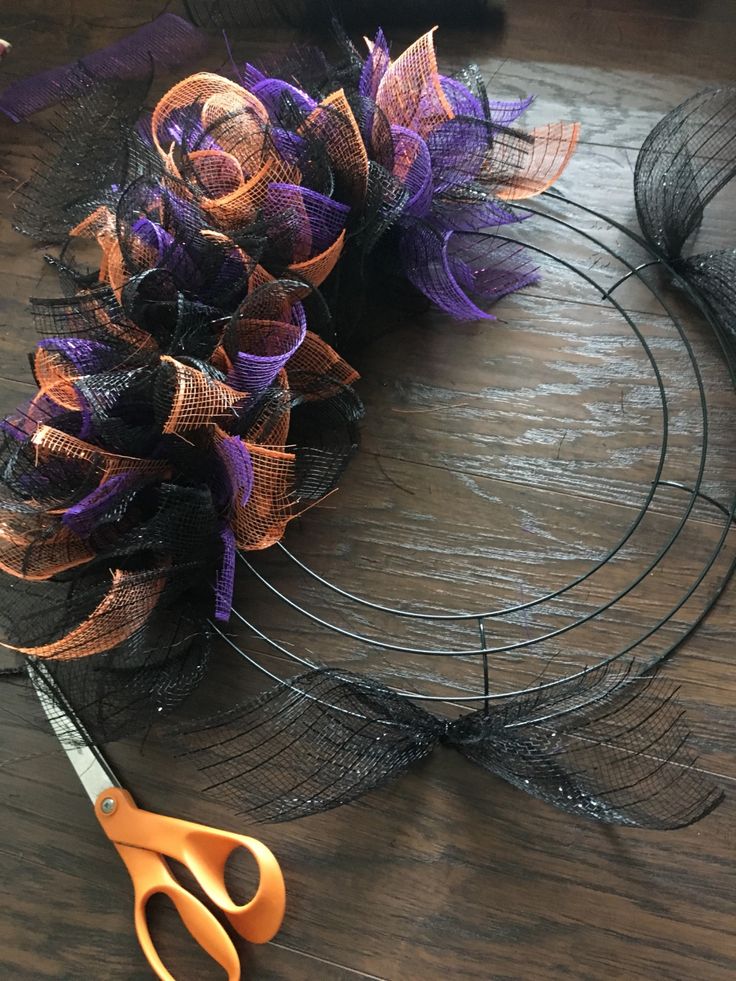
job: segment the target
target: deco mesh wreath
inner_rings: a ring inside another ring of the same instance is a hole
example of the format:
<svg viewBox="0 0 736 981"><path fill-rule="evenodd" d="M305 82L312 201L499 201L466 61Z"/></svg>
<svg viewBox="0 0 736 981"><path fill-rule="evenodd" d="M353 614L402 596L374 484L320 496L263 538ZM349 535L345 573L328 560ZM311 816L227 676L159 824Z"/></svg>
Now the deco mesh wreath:
<svg viewBox="0 0 736 981"><path fill-rule="evenodd" d="M536 280L535 266L522 246L491 231L530 216L513 203L546 190L564 169L577 141L577 124L557 123L525 133L515 123L532 100L492 101L476 68L442 76L428 32L393 61L380 31L363 58L347 40L336 65L311 48L297 52L274 69L245 65L234 80L203 72L170 88L150 114L140 114L147 84L120 85L79 76L58 128L57 153L36 176L23 206L20 228L38 238L67 242L58 265L65 296L31 301L43 337L31 358L39 393L3 422L0 565L5 578L6 645L47 664L74 708L97 739L123 734L172 709L197 686L206 669L213 623L230 615L237 552L267 548L281 538L289 521L333 490L355 446L362 407L352 387L358 376L348 361L382 329L382 307L430 302L458 318L488 317L487 303ZM617 761L606 757L597 733L614 719L620 737L636 730L639 753L645 724L681 747L679 718L655 684L632 685L624 663L519 700L494 713L473 713L454 723L438 720L383 686L344 672L314 671L184 734L185 752L204 753L231 789L237 775L215 747L245 739L240 755L259 752L250 735L257 728L272 741L289 728L328 734L325 760L303 772L293 758L254 759L259 783L233 797L258 818L294 817L350 800L402 770L441 740L519 786L569 810L620 823L670 827L695 821L719 801L719 792L685 767L678 781L652 785L641 800L610 792ZM83 273L73 251L91 242L100 252L94 273ZM595 730L596 762L580 756L568 737L584 739ZM233 734L210 745L202 734L223 725ZM551 713L564 719L551 734L540 723Z"/></svg>

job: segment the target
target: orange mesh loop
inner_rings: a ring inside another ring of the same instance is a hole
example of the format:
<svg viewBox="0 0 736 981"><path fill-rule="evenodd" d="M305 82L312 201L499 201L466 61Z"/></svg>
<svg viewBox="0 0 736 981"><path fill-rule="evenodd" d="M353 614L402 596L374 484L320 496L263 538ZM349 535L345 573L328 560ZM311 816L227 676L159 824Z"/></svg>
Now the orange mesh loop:
<svg viewBox="0 0 736 981"><path fill-rule="evenodd" d="M243 90L242 87L223 77L212 73L202 72L187 77L175 85L164 94L154 108L151 121L152 138L154 145L165 163L169 155L170 146L162 147L159 138L159 131L170 116L179 109L199 103L204 104L208 98L220 94L230 94L236 99Z"/></svg>
<svg viewBox="0 0 736 981"><path fill-rule="evenodd" d="M246 550L257 550L267 548L282 538L287 524L295 516L291 492L295 479L295 454L244 442L251 456L253 468L253 487L246 505L234 507L231 516L231 524L236 540L237 547Z"/></svg>
<svg viewBox="0 0 736 981"><path fill-rule="evenodd" d="M99 470L102 476L101 482L120 473L135 473L163 478L167 476L170 468L165 461L133 457L110 453L50 426L43 424L38 426L31 437L31 441L36 448L39 459L45 455L56 456L86 464Z"/></svg>
<svg viewBox="0 0 736 981"><path fill-rule="evenodd" d="M249 291L238 312L243 319L264 320L277 320L283 322L291 322L293 305L311 292L311 288L296 280L277 279L261 266L257 264L249 280Z"/></svg>
<svg viewBox="0 0 736 981"><path fill-rule="evenodd" d="M57 352L38 347L34 353L33 372L39 387L39 393L34 399L44 396L50 398L59 405L70 410L79 410L82 405L79 395L71 382L79 376L77 369L65 358Z"/></svg>
<svg viewBox="0 0 736 981"><path fill-rule="evenodd" d="M345 239L345 232L344 228L337 239L326 249L318 255L304 261L289 266L288 270L306 281L312 286L319 286L333 270L341 254Z"/></svg>
<svg viewBox="0 0 736 981"><path fill-rule="evenodd" d="M200 234L204 238L223 243L229 247L231 251L238 254L246 270L254 266L253 259L227 235L212 229L203 229Z"/></svg>
<svg viewBox="0 0 736 981"><path fill-rule="evenodd" d="M81 539L70 530L62 526L56 533L38 539L38 528L35 533L27 531L14 530L7 520L3 520L0 524L0 569L13 576L32 581L44 580L69 569L77 567L96 557L94 551Z"/></svg>
<svg viewBox="0 0 736 981"><path fill-rule="evenodd" d="M203 126L207 130L223 118L241 114L245 111L254 120L259 122L261 128L269 126L269 114L257 96L237 84L234 89L224 90L211 95L203 102L201 117Z"/></svg>
<svg viewBox="0 0 736 981"><path fill-rule="evenodd" d="M203 104L201 118L205 131L222 149L237 158L245 175L250 176L259 168L272 149L268 131L269 119L266 110L255 96L241 88L238 98L229 93L212 96Z"/></svg>
<svg viewBox="0 0 736 981"><path fill-rule="evenodd" d="M558 122L539 127L531 131L534 141L521 169L511 175L506 184L496 191L498 197L507 200L517 200L531 197L540 194L554 183L565 169L575 149L579 136L579 123ZM502 154L501 144L497 145Z"/></svg>
<svg viewBox="0 0 736 981"><path fill-rule="evenodd" d="M62 381L55 384L40 388L37 398L42 397L47 397L58 405L70 411L81 411L83 407L82 398L71 383Z"/></svg>
<svg viewBox="0 0 736 981"><path fill-rule="evenodd" d="M415 130L420 136L425 137L444 122L454 116L452 108L442 89L433 42L434 28L418 39L393 62L389 66L380 82L376 96L376 103L386 116L390 123Z"/></svg>
<svg viewBox="0 0 736 981"><path fill-rule="evenodd" d="M300 171L295 166L274 157L266 161L258 171L238 189L218 199L203 198L201 202L203 209L219 224L224 227L238 226L247 222L265 205L269 182L299 184L301 180Z"/></svg>
<svg viewBox="0 0 736 981"><path fill-rule="evenodd" d="M169 415L164 424L163 432L169 434L178 433L213 424L214 420L230 410L246 397L246 393L238 391L223 383L204 375L201 371L184 364L165 354L160 361L170 367L174 375L175 390Z"/></svg>
<svg viewBox="0 0 736 981"><path fill-rule="evenodd" d="M275 277L268 272L262 265L257 264L249 280L249 295L255 292L261 287L270 283L275 282Z"/></svg>
<svg viewBox="0 0 736 981"><path fill-rule="evenodd" d="M91 238L99 239L100 236L115 235L116 228L115 217L113 213L108 207L103 205L96 209L69 231L69 235L74 237Z"/></svg>
<svg viewBox="0 0 736 981"><path fill-rule="evenodd" d="M116 243L116 224L114 214L105 206L100 206L73 228L69 232L70 237L77 237L91 239L96 239L102 252L102 257L100 262L99 281L104 282L108 281L108 267L110 251Z"/></svg>
<svg viewBox="0 0 736 981"><path fill-rule="evenodd" d="M360 377L359 373L340 357L334 349L321 338L312 332L307 331L303 342L290 359L286 368L289 378L293 380L294 387L301 393L300 377L309 387L302 393L309 399L325 399L335 395L344 387L353 384Z"/></svg>
<svg viewBox="0 0 736 981"><path fill-rule="evenodd" d="M119 243L115 239L107 253L107 280L113 291L118 302L122 304L122 290L129 277Z"/></svg>
<svg viewBox="0 0 736 981"><path fill-rule="evenodd" d="M222 345L219 345L214 351L210 359L211 364L226 375L229 374L232 369L232 363Z"/></svg>
<svg viewBox="0 0 736 981"><path fill-rule="evenodd" d="M327 97L312 111L298 132L309 132L324 141L326 149L335 172L341 177L349 189L353 203L361 203L366 196L369 164L367 153L358 124L343 90L340 89Z"/></svg>
<svg viewBox="0 0 736 981"><path fill-rule="evenodd" d="M206 196L211 199L219 199L235 192L246 183L242 168L236 157L223 151L206 149L192 152L188 155L187 160L191 165L196 179Z"/></svg>
<svg viewBox="0 0 736 981"><path fill-rule="evenodd" d="M165 572L131 573L115 569L113 575L112 586L102 601L80 625L55 642L36 647L14 647L4 643L0 645L34 657L66 660L89 656L111 649L129 638L148 621L166 584L167 577Z"/></svg>

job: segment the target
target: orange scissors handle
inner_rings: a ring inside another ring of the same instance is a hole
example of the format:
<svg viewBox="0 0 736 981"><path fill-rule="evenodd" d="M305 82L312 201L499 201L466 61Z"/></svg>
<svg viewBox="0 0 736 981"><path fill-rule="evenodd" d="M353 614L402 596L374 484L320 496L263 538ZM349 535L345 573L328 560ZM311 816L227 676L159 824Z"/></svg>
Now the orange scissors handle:
<svg viewBox="0 0 736 981"><path fill-rule="evenodd" d="M155 952L145 920L145 904L154 893L163 893L171 898L188 930L206 951L228 971L230 981L235 981L241 974L232 958L235 950L223 928L208 909L176 882L161 855L167 856L188 867L209 899L222 910L238 933L251 942L265 943L275 935L282 922L285 909L285 884L279 864L270 850L256 839L143 810L137 807L129 793L118 787L110 787L99 795L95 804L95 813L106 835L115 845L130 873L136 892L136 926L139 938L150 964L159 975L167 981L171 978ZM241 905L234 902L228 892L224 877L227 860L237 848L245 848L256 861L260 876L256 892L250 901Z"/></svg>
<svg viewBox="0 0 736 981"><path fill-rule="evenodd" d="M114 843L116 848L128 870L134 885L134 918L136 931L140 945L152 969L161 981L176 981L163 963L154 945L148 925L146 910L147 903L155 894L162 894L171 899L188 931L197 942L227 973L228 981L240 981L241 973L239 956L230 938L220 923L205 906L174 879L165 860L158 854L147 850Z"/></svg>

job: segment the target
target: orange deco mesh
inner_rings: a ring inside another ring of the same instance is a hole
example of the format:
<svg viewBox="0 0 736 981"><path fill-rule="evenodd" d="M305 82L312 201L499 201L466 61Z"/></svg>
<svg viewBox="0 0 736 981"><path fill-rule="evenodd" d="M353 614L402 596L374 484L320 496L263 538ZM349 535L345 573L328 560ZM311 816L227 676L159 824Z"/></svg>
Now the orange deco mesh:
<svg viewBox="0 0 736 981"><path fill-rule="evenodd" d="M533 129L530 134L534 141L519 170L513 172L506 182L506 186L499 187L496 192L499 197L506 200L517 200L531 197L540 194L554 183L566 167L576 147L579 135L579 124L558 122ZM503 158L503 145L501 141L501 155Z"/></svg>
<svg viewBox="0 0 736 981"><path fill-rule="evenodd" d="M282 539L287 524L295 516L291 489L294 485L295 471L295 454L246 443L246 447L250 454L253 470L253 488L245 506L234 506L231 523L236 540L237 547L246 550L264 549Z"/></svg>
<svg viewBox="0 0 736 981"><path fill-rule="evenodd" d="M233 228L248 223L265 204L269 184L273 182L299 183L301 176L299 170L291 164L276 158L271 158L266 161L257 173L236 190L218 199L205 199L202 203L203 207L215 222L225 228Z"/></svg>
<svg viewBox="0 0 736 981"><path fill-rule="evenodd" d="M278 448L258 445L229 435L219 428L214 429L214 442L232 485L229 520L237 548L245 550L257 550L266 548L281 539L287 524L295 515L291 489L294 485L295 469L295 455ZM253 432L255 436L260 425L257 421Z"/></svg>
<svg viewBox="0 0 736 981"><path fill-rule="evenodd" d="M241 86L221 76L205 72L201 72L188 77L171 88L158 102L153 111L151 122L151 128L154 145L163 159L167 160L171 145L161 145L160 138L170 117L175 116L178 110L197 104L203 107L207 105L207 100L218 96L227 98L231 106L243 107L245 103L244 91Z"/></svg>
<svg viewBox="0 0 736 981"><path fill-rule="evenodd" d="M283 449L286 443L289 428L290 416L291 395L287 370L281 369L272 384L272 389L269 393L269 397L263 404L258 413L251 423L245 437L245 442L268 446L272 449Z"/></svg>
<svg viewBox="0 0 736 981"><path fill-rule="evenodd" d="M345 231L343 230L335 242L319 255L299 263L289 266L289 271L303 279L313 286L319 286L333 270L341 254L345 238Z"/></svg>
<svg viewBox="0 0 736 981"><path fill-rule="evenodd" d="M155 107L152 118L153 140L168 170L178 178L190 168L202 192L201 205L215 224L226 229L239 227L253 218L265 202L269 183L274 182L300 183L299 169L280 158L273 147L268 131L268 114L257 98L235 83L210 73L198 73L182 81L165 94ZM194 150L191 154L182 149L182 160L177 162L174 152L174 144L164 145L160 142L169 120L177 111L193 106L200 106L200 121L207 134L221 149Z"/></svg>
<svg viewBox="0 0 736 981"><path fill-rule="evenodd" d="M368 176L368 157L357 122L343 90L338 90L323 100L307 119L302 130L309 138L318 140L323 143L335 172L344 183L351 203L361 203L366 195Z"/></svg>
<svg viewBox="0 0 736 981"><path fill-rule="evenodd" d="M169 368L171 376L171 389L170 408L163 425L163 432L171 434L185 432L213 424L215 419L231 411L236 404L246 398L246 394L232 388L169 356L162 356L161 363Z"/></svg>
<svg viewBox="0 0 736 981"><path fill-rule="evenodd" d="M70 410L80 409L80 398L74 387L72 382L78 375L73 365L56 352L38 346L33 357L33 364L34 374L40 390L39 394L47 396L59 405Z"/></svg>
<svg viewBox="0 0 736 981"><path fill-rule="evenodd" d="M56 456L66 459L88 464L90 468L99 469L102 480L120 474L137 474L163 478L169 473L170 468L166 461L125 456L104 451L75 437L47 425L39 425L30 440L37 449L38 458Z"/></svg>
<svg viewBox="0 0 736 981"><path fill-rule="evenodd" d="M33 521L33 531L23 530L23 522L4 517L0 522L0 568L14 577L30 580L43 580L86 563L95 557L95 552L69 529L60 526L58 531L50 534L48 528L44 529L40 518Z"/></svg>
<svg viewBox="0 0 736 981"><path fill-rule="evenodd" d="M322 339L311 331L307 331L303 342L288 362L287 369L290 385L310 399L323 399L331 397L360 379L359 373L345 361Z"/></svg>
<svg viewBox="0 0 736 981"><path fill-rule="evenodd" d="M64 660L86 657L111 649L129 638L146 624L157 604L167 581L166 571L131 573L117 570L113 573L112 586L102 601L79 626L55 642L33 647L14 647L21 652L34 657Z"/></svg>
<svg viewBox="0 0 736 981"><path fill-rule="evenodd" d="M78 240L58 261L66 296L33 303L45 336L32 358L38 392L4 422L0 436L0 568L28 608L15 610L5 638L29 656L83 662L49 669L80 679L108 680L102 697L81 702L113 713L128 687L159 709L173 703L183 661L190 660L193 687L201 675L209 619L228 620L232 607L237 550L265 549L281 539L289 521L334 490L357 444L362 405L352 387L359 375L341 356L395 318L382 307L411 288L457 318L490 316L481 305L534 281L536 273L521 245L502 245L487 229L513 217L500 201L538 194L555 180L569 160L579 132L571 123L540 127L529 140L512 125L529 102L491 100L476 72L440 76L430 30L392 62L387 41L379 31L362 66L352 48L350 66L330 66L311 53L285 56L283 79L246 64L237 82L206 71L186 77L163 95L150 114L150 144L140 98L95 89L70 98L76 127L96 114L95 132L56 141L68 159L54 157L41 196L58 214L55 231ZM76 265L83 239L99 247L99 282ZM168 660L171 674L156 672Z"/></svg>
<svg viewBox="0 0 736 981"><path fill-rule="evenodd" d="M445 121L454 117L453 109L442 89L433 42L433 30L418 39L389 66L379 85L375 101L392 124L415 130L420 136L425 137Z"/></svg>

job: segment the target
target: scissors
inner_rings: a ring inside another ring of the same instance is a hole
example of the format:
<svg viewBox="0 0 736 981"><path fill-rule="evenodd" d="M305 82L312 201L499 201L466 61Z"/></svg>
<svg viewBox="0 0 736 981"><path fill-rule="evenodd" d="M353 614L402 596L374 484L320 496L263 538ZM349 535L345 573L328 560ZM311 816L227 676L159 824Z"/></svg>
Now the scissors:
<svg viewBox="0 0 736 981"><path fill-rule="evenodd" d="M44 665L37 661L29 663L29 672L42 705L54 731L94 806L95 815L125 864L134 884L134 923L139 943L152 969L162 981L174 981L155 949L147 923L146 906L152 895L163 894L172 901L191 936L227 973L229 981L238 981L241 976L239 956L230 937L213 913L174 878L163 855L186 865L208 898L223 912L239 935L254 943L268 942L280 928L285 908L285 886L280 866L271 851L256 839L139 809L128 792L122 787ZM257 862L260 880L253 898L242 906L232 902L224 881L225 864L237 848L245 848Z"/></svg>

